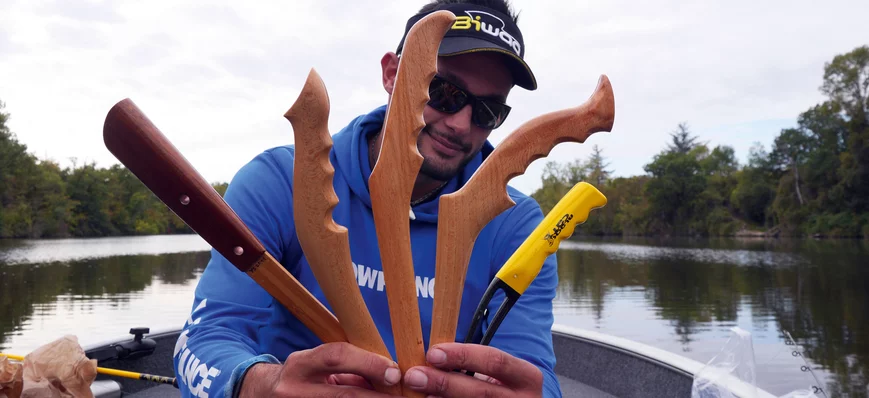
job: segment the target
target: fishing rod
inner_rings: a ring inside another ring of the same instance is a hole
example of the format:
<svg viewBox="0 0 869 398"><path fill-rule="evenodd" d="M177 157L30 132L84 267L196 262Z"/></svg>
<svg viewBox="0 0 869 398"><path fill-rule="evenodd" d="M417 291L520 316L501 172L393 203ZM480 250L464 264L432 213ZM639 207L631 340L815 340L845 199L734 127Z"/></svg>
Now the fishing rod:
<svg viewBox="0 0 869 398"><path fill-rule="evenodd" d="M171 385L177 388L178 386L176 378L172 377L160 376L142 373L133 372L109 368L97 367L97 372L101 374L126 378L140 380L148 381ZM0 357L4 356L17 361L24 361L24 356L0 353Z"/></svg>

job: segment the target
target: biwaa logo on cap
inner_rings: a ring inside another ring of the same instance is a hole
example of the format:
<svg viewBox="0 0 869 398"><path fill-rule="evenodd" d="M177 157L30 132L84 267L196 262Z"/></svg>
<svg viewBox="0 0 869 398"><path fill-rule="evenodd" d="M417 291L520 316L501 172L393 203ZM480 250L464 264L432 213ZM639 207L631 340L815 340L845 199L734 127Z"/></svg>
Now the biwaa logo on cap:
<svg viewBox="0 0 869 398"><path fill-rule="evenodd" d="M492 36L499 38L503 41L519 55L521 55L521 44L510 33L505 30L506 26L505 22L499 17L484 11L478 11L466 10L467 16L457 16L454 24L451 29L458 30L467 30L472 29L476 31L480 31Z"/></svg>

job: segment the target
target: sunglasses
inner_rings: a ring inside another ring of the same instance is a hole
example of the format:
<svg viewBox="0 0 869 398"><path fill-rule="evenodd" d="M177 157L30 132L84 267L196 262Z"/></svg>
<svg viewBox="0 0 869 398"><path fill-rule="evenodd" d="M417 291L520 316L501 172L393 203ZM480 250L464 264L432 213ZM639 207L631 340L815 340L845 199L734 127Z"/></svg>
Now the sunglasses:
<svg viewBox="0 0 869 398"><path fill-rule="evenodd" d="M499 127L504 121L511 110L510 106L492 99L479 98L439 76L435 76L430 85L429 92L430 99L428 105L441 112L451 114L457 113L469 103L472 107L472 115L471 120L476 126L490 130Z"/></svg>

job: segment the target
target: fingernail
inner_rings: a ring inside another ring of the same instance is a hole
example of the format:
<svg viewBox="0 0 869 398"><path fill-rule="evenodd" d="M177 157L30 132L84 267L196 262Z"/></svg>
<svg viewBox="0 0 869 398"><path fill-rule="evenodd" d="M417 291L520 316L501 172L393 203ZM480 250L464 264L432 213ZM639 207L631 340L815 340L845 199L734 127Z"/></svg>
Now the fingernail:
<svg viewBox="0 0 869 398"><path fill-rule="evenodd" d="M386 369L385 376L385 382L390 385L393 385L399 382L401 377L401 373L399 369L390 367Z"/></svg>
<svg viewBox="0 0 869 398"><path fill-rule="evenodd" d="M427 383L427 376L422 371L416 370L410 370L407 374L405 378L407 384L412 388L420 389L426 387Z"/></svg>
<svg viewBox="0 0 869 398"><path fill-rule="evenodd" d="M446 354L443 350L436 348L429 350L428 356L428 360L431 364L436 365L444 363L446 360Z"/></svg>

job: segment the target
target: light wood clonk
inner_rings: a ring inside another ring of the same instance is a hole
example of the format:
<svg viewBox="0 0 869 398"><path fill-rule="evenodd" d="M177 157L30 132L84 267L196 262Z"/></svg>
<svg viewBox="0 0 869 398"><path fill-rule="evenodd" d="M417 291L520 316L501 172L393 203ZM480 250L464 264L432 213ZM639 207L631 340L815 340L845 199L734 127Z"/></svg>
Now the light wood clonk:
<svg viewBox="0 0 869 398"><path fill-rule="evenodd" d="M428 87L437 70L437 52L441 41L447 30L455 21L455 15L448 11L438 11L423 18L410 29L399 64L392 97L387 110L380 154L369 179L373 212L384 277L398 364L403 373L412 366L425 365L425 354L415 284L415 276L411 251L408 213L414 184L423 160L417 149L417 140L420 130L424 127L423 110L429 98ZM414 394L405 388L405 394Z"/></svg>
<svg viewBox="0 0 869 398"><path fill-rule="evenodd" d="M564 142L584 142L592 133L611 130L614 122L615 107L611 84L605 75L600 78L592 96L583 105L542 115L525 123L507 137L491 154L467 183L458 191L442 196L439 201L439 214L436 256L436 272L430 345L455 341L458 318L469 259L475 240L483 227L499 214L514 205L506 190L507 184L510 179L525 172L528 165L536 159L546 156L555 145Z"/></svg>
<svg viewBox="0 0 869 398"><path fill-rule="evenodd" d="M293 126L295 141L293 188L293 209L296 232L302 249L317 280L351 344L387 358L391 357L373 321L359 290L352 263L347 229L334 221L331 213L339 201L333 187L334 170L328 157L333 144L328 127L330 105L325 85L315 70L311 70L299 97L285 115ZM401 385L387 386L375 385L376 390L394 395L401 395Z"/></svg>

